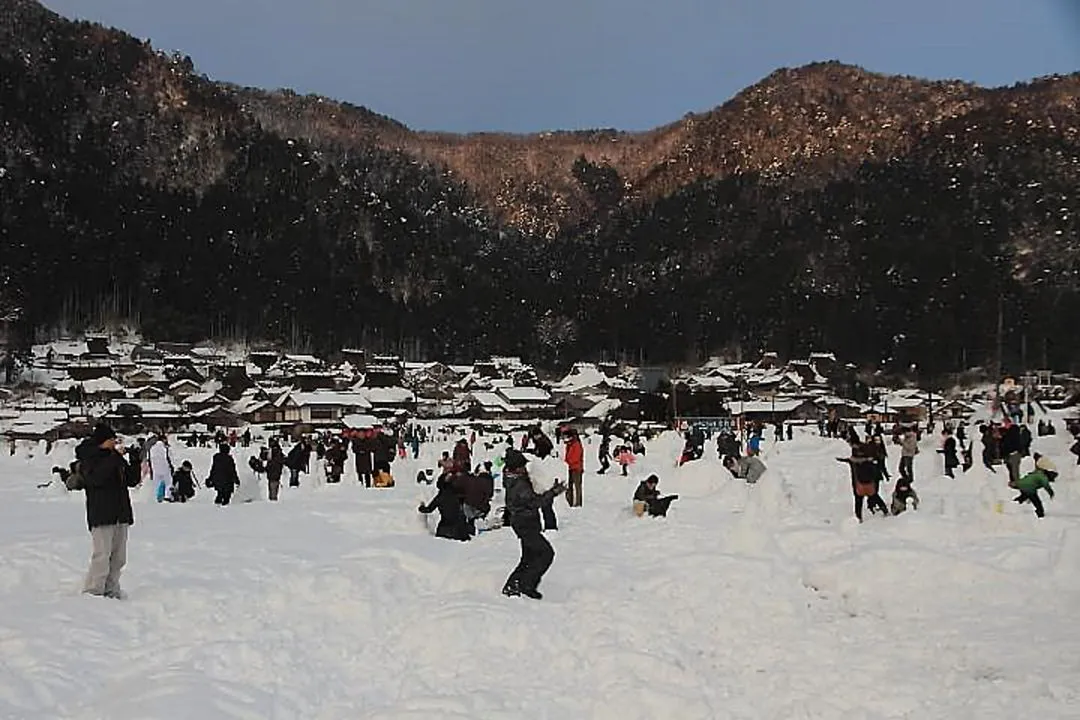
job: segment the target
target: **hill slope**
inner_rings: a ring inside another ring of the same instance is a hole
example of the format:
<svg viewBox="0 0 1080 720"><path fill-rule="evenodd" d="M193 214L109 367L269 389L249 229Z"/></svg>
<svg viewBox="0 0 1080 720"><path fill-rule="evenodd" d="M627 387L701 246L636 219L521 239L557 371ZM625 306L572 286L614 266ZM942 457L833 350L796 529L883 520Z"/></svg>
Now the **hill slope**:
<svg viewBox="0 0 1080 720"><path fill-rule="evenodd" d="M866 363L919 363L946 370L992 357L999 297L1005 310L1007 357L1063 363L1078 349L1068 321L1077 310L1080 76L1049 78L1004 90L883 76L831 62L779 71L721 106L649 132L596 131L526 135L420 133L366 109L321 98L217 84L195 73L190 58L163 55L122 32L65 20L29 0L0 0L0 300L23 307L24 327L136 316L151 335L182 337L231 334L330 348L345 342L452 358L493 351L521 353L548 364L599 353L674 360L728 348L793 352L825 346Z"/></svg>

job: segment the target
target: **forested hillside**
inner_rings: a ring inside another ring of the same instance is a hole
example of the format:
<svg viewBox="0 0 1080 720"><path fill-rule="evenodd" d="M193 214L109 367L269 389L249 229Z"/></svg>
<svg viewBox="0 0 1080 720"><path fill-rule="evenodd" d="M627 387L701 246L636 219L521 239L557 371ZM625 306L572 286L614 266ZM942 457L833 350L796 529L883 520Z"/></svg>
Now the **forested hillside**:
<svg viewBox="0 0 1080 720"><path fill-rule="evenodd" d="M188 57L165 55L121 32L62 19L31 0L0 0L0 306L19 309L23 338L34 328L131 317L153 338L188 339L229 335L329 350L352 343L432 357L463 359L490 352L519 353L543 364L619 353L655 362L698 357L721 350L800 352L825 348L867 365L920 366L944 371L986 362L994 355L999 305L1004 315L1006 360L1070 363L1080 346L1069 324L1080 309L1077 217L1080 212L1080 76L1049 78L1005 90L882 76L832 62L780 71L717 108L646 133L562 132L527 136L422 134L367 109L320 98L219 84L199 75Z"/></svg>

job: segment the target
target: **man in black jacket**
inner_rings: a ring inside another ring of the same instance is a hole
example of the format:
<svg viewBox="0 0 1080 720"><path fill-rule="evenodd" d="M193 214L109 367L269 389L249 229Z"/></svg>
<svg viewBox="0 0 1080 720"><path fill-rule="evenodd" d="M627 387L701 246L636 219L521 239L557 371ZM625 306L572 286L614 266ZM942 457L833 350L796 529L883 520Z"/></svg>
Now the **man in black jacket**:
<svg viewBox="0 0 1080 720"><path fill-rule="evenodd" d="M120 573L126 562L126 550L129 526L133 524L133 514L128 488L138 486L140 468L130 466L118 448L116 434L109 426L102 424L95 428L91 437L79 445L76 450L86 497L87 520L92 539L92 555L84 586L84 593L122 600L124 594L119 585Z"/></svg>
<svg viewBox="0 0 1080 720"><path fill-rule="evenodd" d="M554 498L565 490L565 486L558 482L549 490L541 494L535 492L526 469L526 458L519 451L508 449L503 469L507 520L520 540L521 548L521 560L507 580L502 592L509 597L523 595L533 599L542 599L537 586L554 560L554 550L541 531L540 508L546 504L550 506Z"/></svg>

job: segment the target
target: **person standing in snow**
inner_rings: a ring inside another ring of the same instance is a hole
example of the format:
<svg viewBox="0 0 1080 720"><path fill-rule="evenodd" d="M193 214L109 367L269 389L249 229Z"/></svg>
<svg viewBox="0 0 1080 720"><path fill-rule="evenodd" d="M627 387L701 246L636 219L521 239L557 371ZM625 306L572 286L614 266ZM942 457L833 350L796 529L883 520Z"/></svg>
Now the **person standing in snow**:
<svg viewBox="0 0 1080 720"><path fill-rule="evenodd" d="M276 439L270 440L270 452L265 466L268 485L269 500L274 501L278 500L282 476L285 467L286 459L280 445Z"/></svg>
<svg viewBox="0 0 1080 720"><path fill-rule="evenodd" d="M610 448L610 436L605 433L602 437L598 453L598 460L600 464L600 469L597 474L604 474L610 466L611 455Z"/></svg>
<svg viewBox="0 0 1080 720"><path fill-rule="evenodd" d="M902 436L899 441L901 448L901 457L899 467L899 476L904 479L910 482L914 482L913 471L913 465L915 457L919 452L917 435L914 429L910 426L904 429Z"/></svg>
<svg viewBox="0 0 1080 720"><path fill-rule="evenodd" d="M528 443L532 445L528 450L522 449L526 452L530 452L541 459L547 458L554 450L554 445L549 437L543 431L540 425L538 424L530 428L526 437Z"/></svg>
<svg viewBox="0 0 1080 720"><path fill-rule="evenodd" d="M119 585L121 571L126 563L127 544L129 527L133 524L133 513L128 489L138 485L140 481L140 468L127 463L118 444L117 437L111 427L103 424L96 426L91 436L75 449L86 498L87 523L92 539L92 556L82 592L92 595L120 599L125 596Z"/></svg>
<svg viewBox="0 0 1080 720"><path fill-rule="evenodd" d="M511 449L506 452L503 471L507 521L519 539L521 547L521 559L508 578L502 591L508 597L523 595L533 599L543 598L538 588L543 576L550 567L554 558L554 550L541 531L541 520L538 510L545 505L550 506L556 496L565 490L565 486L557 482L552 488L541 494L535 492L526 468L527 461L523 454Z"/></svg>
<svg viewBox="0 0 1080 720"><path fill-rule="evenodd" d="M1000 442L1000 452L1007 467L1010 483L1014 483L1020 479L1020 466L1023 455L1023 438L1018 425L1010 420L1006 419Z"/></svg>
<svg viewBox="0 0 1080 720"><path fill-rule="evenodd" d="M1010 481L1009 486L1019 491L1019 495L1013 500L1019 504L1030 502L1033 506L1037 517L1042 519L1045 515L1045 511L1038 493L1040 489L1045 490L1052 500L1055 495L1049 479L1044 471L1037 467L1034 471L1023 476L1014 483Z"/></svg>
<svg viewBox="0 0 1080 720"><path fill-rule="evenodd" d="M438 509L440 518L435 535L442 538L463 541L470 541L471 535L463 506L463 498L461 492L461 487L457 480L461 475L447 476L439 479L437 483L438 493L428 504L421 503L418 508L419 512L426 515L431 513Z"/></svg>
<svg viewBox="0 0 1080 720"><path fill-rule="evenodd" d="M855 515L859 522L863 522L863 506L865 500L872 515L879 511L887 516L889 511L879 492L881 478L877 465L867 444L860 442L855 428L850 428L848 441L851 447L851 457L836 459L850 466Z"/></svg>
<svg viewBox="0 0 1080 720"><path fill-rule="evenodd" d="M464 437L458 440L453 449L452 457L454 465L452 470L456 473L466 473L470 471L472 454L469 443Z"/></svg>
<svg viewBox="0 0 1080 720"><path fill-rule="evenodd" d="M568 483L566 496L570 507L581 507L583 499L582 495L583 485L584 459L584 449L578 433L575 429L569 429L566 434L566 449L564 459L568 468Z"/></svg>
<svg viewBox="0 0 1080 720"><path fill-rule="evenodd" d="M339 483L344 473L345 464L347 460L347 453L343 444L339 438L334 438L325 454L325 459L327 467L327 483Z"/></svg>
<svg viewBox="0 0 1080 720"><path fill-rule="evenodd" d="M155 434L156 440L150 447L149 455L151 478L155 488L157 502L164 502L167 489L171 483L174 469L169 450L168 438L163 431L159 430Z"/></svg>
<svg viewBox="0 0 1080 720"><path fill-rule="evenodd" d="M954 472L955 468L961 465L957 455L957 444L951 430L947 428L943 432L943 443L940 451L944 458L945 475L951 478L955 477Z"/></svg>
<svg viewBox="0 0 1080 720"><path fill-rule="evenodd" d="M233 493L240 483L234 459L230 454L230 446L227 442L219 445L219 452L213 456L211 469L207 479L207 486L214 488L217 493L215 504L225 506L229 504Z"/></svg>
<svg viewBox="0 0 1080 720"><path fill-rule="evenodd" d="M290 473L289 487L300 487L299 476L300 472L308 473L309 469L310 458L312 450L310 444L305 440L302 439L295 444L288 454L286 460L286 465L289 469Z"/></svg>

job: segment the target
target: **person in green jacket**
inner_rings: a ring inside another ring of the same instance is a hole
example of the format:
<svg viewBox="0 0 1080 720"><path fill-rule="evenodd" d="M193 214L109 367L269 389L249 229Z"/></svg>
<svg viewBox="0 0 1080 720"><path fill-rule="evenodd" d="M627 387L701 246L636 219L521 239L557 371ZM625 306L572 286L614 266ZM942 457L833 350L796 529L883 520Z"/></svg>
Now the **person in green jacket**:
<svg viewBox="0 0 1080 720"><path fill-rule="evenodd" d="M1012 486L1019 491L1019 495L1013 500L1018 503L1030 502L1033 506L1037 517L1042 518L1045 514L1042 502L1038 494L1038 490L1044 489L1052 500L1054 496L1054 492L1048 477L1042 469L1038 468L1013 482Z"/></svg>

